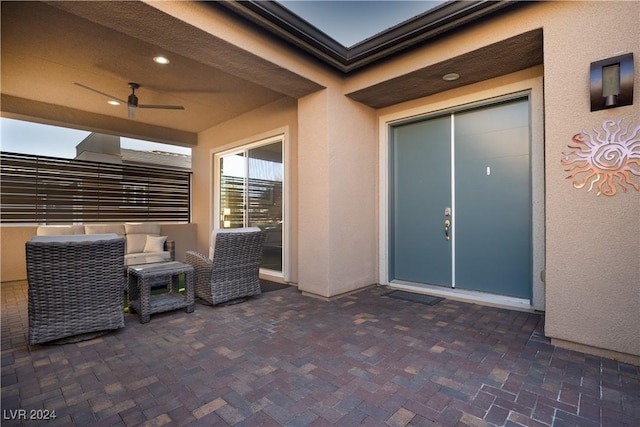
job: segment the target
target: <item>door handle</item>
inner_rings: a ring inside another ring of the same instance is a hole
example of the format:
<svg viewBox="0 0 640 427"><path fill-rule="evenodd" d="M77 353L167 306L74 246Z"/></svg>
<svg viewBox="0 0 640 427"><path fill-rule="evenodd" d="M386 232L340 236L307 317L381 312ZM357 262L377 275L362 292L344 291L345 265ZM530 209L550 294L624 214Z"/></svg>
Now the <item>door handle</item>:
<svg viewBox="0 0 640 427"><path fill-rule="evenodd" d="M449 229L451 225L451 221L448 219L447 218L444 222L444 226L445 240L448 241L450 240L449 231Z"/></svg>

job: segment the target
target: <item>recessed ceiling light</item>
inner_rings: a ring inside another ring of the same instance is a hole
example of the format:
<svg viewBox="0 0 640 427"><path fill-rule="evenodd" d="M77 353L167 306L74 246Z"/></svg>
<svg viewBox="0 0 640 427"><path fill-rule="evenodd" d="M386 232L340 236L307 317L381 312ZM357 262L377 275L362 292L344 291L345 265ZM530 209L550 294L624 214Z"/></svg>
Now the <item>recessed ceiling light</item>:
<svg viewBox="0 0 640 427"><path fill-rule="evenodd" d="M442 79L446 81L452 81L456 80L460 78L460 75L457 73L448 73L444 75L443 75Z"/></svg>
<svg viewBox="0 0 640 427"><path fill-rule="evenodd" d="M156 63L164 65L168 64L170 62L169 59L163 56L155 56L153 59Z"/></svg>
<svg viewBox="0 0 640 427"><path fill-rule="evenodd" d="M111 105L116 106L122 105L121 104L121 103L115 100L110 100L106 102Z"/></svg>

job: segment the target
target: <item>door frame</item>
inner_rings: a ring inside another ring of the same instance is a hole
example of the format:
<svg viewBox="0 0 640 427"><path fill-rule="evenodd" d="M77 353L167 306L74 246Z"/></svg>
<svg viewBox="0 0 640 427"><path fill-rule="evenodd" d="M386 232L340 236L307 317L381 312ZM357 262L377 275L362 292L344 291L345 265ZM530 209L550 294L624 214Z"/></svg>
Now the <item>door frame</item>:
<svg viewBox="0 0 640 427"><path fill-rule="evenodd" d="M543 91L542 68L534 68L495 79L495 85L488 89L481 83L469 87L451 91L451 97L440 94L424 99L424 103L417 106L403 108L399 105L396 110L379 116L379 239L378 279L380 284L439 295L451 298L502 306L525 310L544 310L545 304L544 271L545 266L544 165L544 138ZM388 269L389 255L390 198L389 177L390 146L392 126L430 118L441 115L523 97L528 97L530 112L532 227L532 286L532 299L523 299L472 291L398 281L390 282ZM478 86L477 92L472 90Z"/></svg>
<svg viewBox="0 0 640 427"><path fill-rule="evenodd" d="M220 199L220 158L226 155L281 141L283 153L283 216L282 238L283 246L282 273L272 270L260 269L260 274L264 279L280 282L291 282L291 201L290 140L290 132L288 127L285 127L219 147L210 151L210 177L209 181L210 187L210 195L209 236L214 229L219 229L219 219L221 214Z"/></svg>

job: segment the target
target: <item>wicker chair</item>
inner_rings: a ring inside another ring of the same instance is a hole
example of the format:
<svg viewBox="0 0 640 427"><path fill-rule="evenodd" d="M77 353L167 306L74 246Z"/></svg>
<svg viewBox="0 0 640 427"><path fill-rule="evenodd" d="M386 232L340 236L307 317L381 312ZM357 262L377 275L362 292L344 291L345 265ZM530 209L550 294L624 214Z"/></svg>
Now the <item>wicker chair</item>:
<svg viewBox="0 0 640 427"><path fill-rule="evenodd" d="M211 305L240 302L247 297L261 294L259 271L264 244L264 234L258 227L233 229L213 230L211 237L211 244L209 258L195 251L186 251L186 262L194 267L195 296L203 302Z"/></svg>
<svg viewBox="0 0 640 427"><path fill-rule="evenodd" d="M46 342L65 343L90 339L115 329L124 327L124 266L122 260L124 256L124 239L119 238L114 234L98 235L36 236L26 243L26 257L28 290L29 344L33 345Z"/></svg>

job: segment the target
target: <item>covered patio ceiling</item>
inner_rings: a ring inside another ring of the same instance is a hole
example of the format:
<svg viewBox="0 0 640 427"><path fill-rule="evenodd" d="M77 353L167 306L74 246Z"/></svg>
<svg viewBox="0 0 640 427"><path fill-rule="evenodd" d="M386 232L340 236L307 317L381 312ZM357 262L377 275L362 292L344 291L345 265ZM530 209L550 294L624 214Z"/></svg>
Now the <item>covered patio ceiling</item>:
<svg viewBox="0 0 640 427"><path fill-rule="evenodd" d="M197 133L282 98L299 98L324 88L321 84L214 36L143 2L44 2L27 1L23 2L3 2L1 29L1 104L2 116L128 137L189 146L197 145ZM428 16L405 23L349 49L342 48L330 55L327 50L339 45L321 32L276 4L267 2L209 2L201 4L203 13L209 10L224 14L238 26L251 25L271 41L300 53L301 58L325 67L330 72L345 76L417 46L424 47L443 32L479 22L488 15L513 9L513 1L491 2L476 1L468 14L453 4L452 16ZM441 79L442 70L460 65L478 78L486 79L542 63L542 30L536 31L418 70L345 94L375 109L444 90ZM126 105L114 107L106 103L107 97L73 84L79 83L124 100L130 94L129 82L142 85L136 92L141 104L184 105L184 110L137 109L135 120L128 119ZM169 57L171 64L163 66L153 63L152 58L159 54ZM465 78L447 85L446 89L473 83Z"/></svg>
<svg viewBox="0 0 640 427"><path fill-rule="evenodd" d="M3 2L1 29L1 64L2 116L162 142L192 145L197 144L197 133L237 116L285 97L297 98L321 89L321 85L236 47L142 2L41 2L28 1L24 2ZM135 120L128 119L126 105L114 106L107 104L109 98L75 85L76 82L125 100L130 93L129 82L137 82L142 86L136 91L140 104L183 105L185 110L137 109ZM172 61L165 66L154 63L152 58L161 53Z"/></svg>

